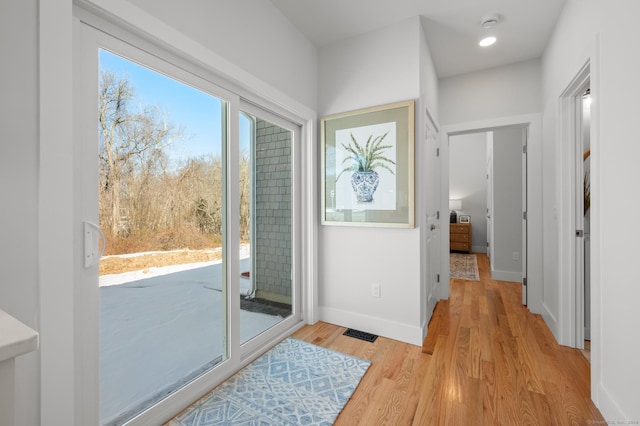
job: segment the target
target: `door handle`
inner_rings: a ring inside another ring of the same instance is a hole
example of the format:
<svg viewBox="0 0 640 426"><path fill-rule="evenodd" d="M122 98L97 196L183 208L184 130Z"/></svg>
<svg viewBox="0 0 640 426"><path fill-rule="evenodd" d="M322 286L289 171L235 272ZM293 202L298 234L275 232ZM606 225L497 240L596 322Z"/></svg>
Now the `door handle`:
<svg viewBox="0 0 640 426"><path fill-rule="evenodd" d="M432 231L436 229L436 225L435 224L431 224L430 229Z"/></svg>
<svg viewBox="0 0 640 426"><path fill-rule="evenodd" d="M84 221L84 267L88 268L98 263L103 254L106 249L106 239L104 234L98 225L88 221Z"/></svg>

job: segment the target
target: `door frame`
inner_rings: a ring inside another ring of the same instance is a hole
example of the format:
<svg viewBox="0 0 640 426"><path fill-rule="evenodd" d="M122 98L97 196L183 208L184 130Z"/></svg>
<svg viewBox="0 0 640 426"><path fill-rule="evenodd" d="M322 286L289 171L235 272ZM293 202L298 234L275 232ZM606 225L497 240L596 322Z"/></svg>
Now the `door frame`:
<svg viewBox="0 0 640 426"><path fill-rule="evenodd" d="M560 131L558 184L559 202L559 278L562 285L560 295L560 343L579 349L584 348L584 293L581 283L582 274L578 273L579 257L582 252L577 245L576 229L579 224L577 220L577 179L578 167L576 163L577 147L582 136L581 126L582 115L577 106L586 86L591 85L591 64L589 59L581 68L562 93L559 99ZM594 158L592 154L591 178L594 179ZM594 111L592 107L591 123L595 124ZM596 138L591 138L592 153ZM593 126L590 131L594 136ZM592 209L592 225L594 221ZM592 97L595 95L592 87Z"/></svg>
<svg viewBox="0 0 640 426"><path fill-rule="evenodd" d="M489 131L497 127L515 126L519 125L528 128L527 175L527 195L528 215L526 224L529 229L542 230L542 114L525 114L443 126L441 134L441 154L442 158L441 177L441 205L448 205L449 181L449 138L456 135ZM541 314L543 273L542 264L542 232L528 232L527 247L527 270L528 291L527 298L529 310L534 313ZM448 214L446 218L441 217L441 226L445 231L441 236L441 269L445 282L449 282L449 241ZM441 286L440 298L445 299L449 297L449 286Z"/></svg>
<svg viewBox="0 0 640 426"><path fill-rule="evenodd" d="M299 126L299 163L297 169L299 200L298 209L300 220L299 244L295 249L300 261L296 271L301 287L298 297L302 298L299 308L302 320L286 330L279 330L275 337L258 348L252 347L240 353L231 346L229 359L238 370L305 323L314 323L317 319L317 265L316 175L315 152L316 114L262 83L258 83L249 78L243 83L224 78L229 66L218 68L219 64L190 43L180 49L176 48L183 40L173 38L159 27L149 28L147 35L136 32L136 14L131 16L134 22L121 22L115 18L105 18L74 6L73 31L74 51L73 70L77 78L81 78L83 65L75 53L88 41L80 35L84 23L98 31L108 32L118 40L125 40L145 52L153 54L234 95L238 104L240 99L259 105ZM68 203L61 203L61 209L67 213L68 221L73 230L65 236L59 235L63 227L57 226L47 227L60 232L43 232L43 246L61 247L59 253L67 259L64 272L59 264L51 276L54 281L63 276L58 271L73 275L70 291L50 297L48 292L43 293L42 302L43 320L60 316L60 312L70 312L63 320L70 322L69 327L53 329L49 335L50 346L61 348L54 355L44 354L42 363L43 389L49 388L55 383L59 389L43 397L41 415L56 410L60 413L47 418L65 419L59 422L71 425L93 424L97 422L98 407L94 397L97 387L97 372L93 354L97 349L97 340L89 337L89 348L85 347L88 324L83 322L92 306L98 306L94 296L89 306L84 304L83 278L76 273L76 264L82 259L81 248L75 241L82 241L80 228L73 199L78 187L71 182L70 175L61 173L57 169L59 158L72 159L74 155L74 139L93 130L84 129L76 118L79 88L75 85L69 96L76 101L69 104L70 127L73 131L68 143L57 145L55 149L43 151L41 163L52 167L53 173L43 173L51 178L47 187L54 188L53 194L69 194ZM148 411L131 420L130 424L143 424L158 423L167 420L197 399L194 395L201 395L226 378L230 374L213 370L172 395L169 406L160 410ZM53 124L59 113L52 98L47 104L50 108L43 112L42 121ZM237 119L230 113L230 132L236 132ZM66 359L68 368L60 369L54 364L57 359ZM47 61L41 66L41 73L55 67L54 63ZM230 271L238 263L230 255ZM228 245L231 252L238 244L233 242ZM188 387L191 397L181 391ZM64 170L73 170L73 163ZM89 373L84 367L93 367ZM51 256L46 255L48 266Z"/></svg>

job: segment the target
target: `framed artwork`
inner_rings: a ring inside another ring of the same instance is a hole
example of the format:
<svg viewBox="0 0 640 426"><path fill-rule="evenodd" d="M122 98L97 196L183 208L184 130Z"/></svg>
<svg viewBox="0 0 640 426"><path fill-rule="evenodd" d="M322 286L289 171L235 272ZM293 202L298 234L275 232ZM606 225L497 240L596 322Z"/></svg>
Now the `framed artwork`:
<svg viewBox="0 0 640 426"><path fill-rule="evenodd" d="M459 215L459 223L470 223L470 216L468 215Z"/></svg>
<svg viewBox="0 0 640 426"><path fill-rule="evenodd" d="M414 228L414 100L391 104L322 117L321 122L321 166L322 172L321 187L322 201L321 224L326 225Z"/></svg>

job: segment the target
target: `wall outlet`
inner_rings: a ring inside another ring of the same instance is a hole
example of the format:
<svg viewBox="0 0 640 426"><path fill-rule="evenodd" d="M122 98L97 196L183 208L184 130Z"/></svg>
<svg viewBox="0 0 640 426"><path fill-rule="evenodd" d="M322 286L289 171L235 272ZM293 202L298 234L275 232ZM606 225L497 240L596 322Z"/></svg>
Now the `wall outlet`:
<svg viewBox="0 0 640 426"><path fill-rule="evenodd" d="M381 291L380 284L374 283L371 287L371 293L372 297L379 298L381 297Z"/></svg>
<svg viewBox="0 0 640 426"><path fill-rule="evenodd" d="M520 256L519 251L518 253L517 251L512 253L512 260L516 261L520 260Z"/></svg>

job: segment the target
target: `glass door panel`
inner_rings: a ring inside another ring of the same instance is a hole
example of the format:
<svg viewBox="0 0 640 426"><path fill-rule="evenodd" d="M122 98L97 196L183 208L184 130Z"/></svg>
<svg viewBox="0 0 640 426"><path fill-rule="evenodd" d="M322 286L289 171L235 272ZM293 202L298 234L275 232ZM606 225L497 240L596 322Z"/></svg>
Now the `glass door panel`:
<svg viewBox="0 0 640 426"><path fill-rule="evenodd" d="M223 258L224 152L226 133L227 102L108 51L99 50L99 203L100 225L106 235L107 249L99 268L99 322L100 424L122 424L148 408L227 358L227 315L225 275Z"/></svg>
<svg viewBox="0 0 640 426"><path fill-rule="evenodd" d="M241 241L240 280L241 303L240 336L242 345L293 315L293 292L293 201L292 196L293 176L292 147L294 132L257 116L242 112L240 116L240 237Z"/></svg>

